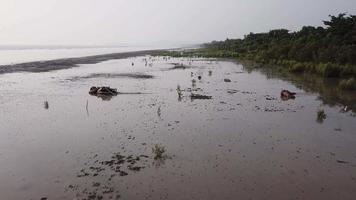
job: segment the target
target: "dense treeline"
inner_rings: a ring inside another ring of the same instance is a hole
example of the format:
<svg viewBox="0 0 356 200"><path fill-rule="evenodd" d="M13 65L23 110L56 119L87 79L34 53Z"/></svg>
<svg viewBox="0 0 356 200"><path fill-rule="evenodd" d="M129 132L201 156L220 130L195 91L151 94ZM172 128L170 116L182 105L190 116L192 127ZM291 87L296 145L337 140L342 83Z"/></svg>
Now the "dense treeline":
<svg viewBox="0 0 356 200"><path fill-rule="evenodd" d="M235 57L243 59L254 60L261 63L265 63L276 64L288 67L290 71L297 72L301 72L308 71L318 73L328 77L352 76L356 75L356 15L339 14L338 16L330 16L330 21L324 21L325 27L319 27L305 26L300 31L294 32L290 32L285 29L272 30L267 33L251 33L245 36L244 39L229 39L219 42L215 41L204 45L204 51L206 55L222 57Z"/></svg>
<svg viewBox="0 0 356 200"><path fill-rule="evenodd" d="M356 82L354 77L356 76L356 15L339 14L338 16L330 16L330 21L324 21L324 27L319 27L305 26L299 31L295 32L291 32L285 29L272 30L267 33L251 33L245 36L244 39L228 39L224 41L215 41L210 43L204 44L203 48L179 52L173 51L164 53L163 55L176 56L194 56L213 57L236 58L243 60L252 60L264 64L263 66L269 66L278 67L278 70L285 70L290 72L299 73L305 72L318 74L325 77L347 77L344 82L340 83L342 88L349 89L356 89Z"/></svg>

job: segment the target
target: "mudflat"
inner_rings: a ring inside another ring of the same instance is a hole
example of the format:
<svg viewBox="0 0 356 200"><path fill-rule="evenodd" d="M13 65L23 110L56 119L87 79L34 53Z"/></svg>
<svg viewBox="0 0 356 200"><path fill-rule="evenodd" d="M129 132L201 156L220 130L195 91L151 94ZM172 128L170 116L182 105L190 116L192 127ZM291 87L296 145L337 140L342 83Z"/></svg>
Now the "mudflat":
<svg viewBox="0 0 356 200"><path fill-rule="evenodd" d="M29 62L11 65L0 65L0 74L6 73L23 72L45 72L55 70L66 69L77 66L80 64L93 64L109 60L116 59L120 59L137 56L142 56L159 52L161 50L146 50L144 51L139 51L120 53L105 54L103 55L90 56L75 58L68 58L52 60L44 61Z"/></svg>
<svg viewBox="0 0 356 200"><path fill-rule="evenodd" d="M55 61L61 63L59 68L48 63L30 68L20 64L18 70L0 75L0 189L1 199L128 199L132 200L153 199L211 199L215 200L256 199L336 199L353 200L356 195L356 153L355 92L337 91L337 84L320 79L301 76L281 76L269 71L253 70L232 60L222 60L199 58L179 58L144 56L150 52L118 54L69 60ZM91 86L106 86L117 89L118 94L114 96L92 95L88 93ZM295 99L285 99L280 96L282 89L295 92ZM129 57L122 59L107 59Z"/></svg>

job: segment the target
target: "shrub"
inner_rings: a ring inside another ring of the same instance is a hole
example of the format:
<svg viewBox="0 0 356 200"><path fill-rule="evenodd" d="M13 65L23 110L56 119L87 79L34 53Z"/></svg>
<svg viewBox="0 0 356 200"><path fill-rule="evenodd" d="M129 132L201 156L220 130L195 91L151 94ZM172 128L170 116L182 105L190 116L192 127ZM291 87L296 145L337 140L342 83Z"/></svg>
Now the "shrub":
<svg viewBox="0 0 356 200"><path fill-rule="evenodd" d="M305 65L304 65L301 63L297 63L293 64L290 68L289 71L295 73L303 73L305 70Z"/></svg>
<svg viewBox="0 0 356 200"><path fill-rule="evenodd" d="M356 88L356 82L354 78L349 78L351 79L345 79L339 82L339 87L344 90L355 90Z"/></svg>
<svg viewBox="0 0 356 200"><path fill-rule="evenodd" d="M327 63L324 68L323 71L324 78L325 77L339 77L340 75L340 71L341 71L340 67L337 66L333 64L329 63Z"/></svg>
<svg viewBox="0 0 356 200"><path fill-rule="evenodd" d="M341 73L340 75L344 77L347 76L351 76L355 74L356 76L355 66L349 65L345 65L347 66L343 66L342 69Z"/></svg>

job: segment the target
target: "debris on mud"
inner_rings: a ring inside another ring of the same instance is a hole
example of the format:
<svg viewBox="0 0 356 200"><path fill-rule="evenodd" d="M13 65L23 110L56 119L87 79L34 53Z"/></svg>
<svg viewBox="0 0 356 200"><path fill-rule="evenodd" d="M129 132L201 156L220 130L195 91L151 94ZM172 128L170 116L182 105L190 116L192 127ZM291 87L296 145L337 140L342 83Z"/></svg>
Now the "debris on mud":
<svg viewBox="0 0 356 200"><path fill-rule="evenodd" d="M89 94L94 95L109 95L114 96L118 94L117 89L108 87L106 86L98 87L94 86L90 88Z"/></svg>
<svg viewBox="0 0 356 200"><path fill-rule="evenodd" d="M196 92L201 91L202 93L203 89L201 88L188 88L183 91L190 92Z"/></svg>
<svg viewBox="0 0 356 200"><path fill-rule="evenodd" d="M141 73L94 73L86 76L76 76L68 79L66 80L73 81L79 81L83 79L103 78L124 78L141 79L151 79L155 77L152 75Z"/></svg>
<svg viewBox="0 0 356 200"><path fill-rule="evenodd" d="M289 90L282 90L280 96L281 94L281 99L285 101L291 99L295 99L295 97L296 93L288 91Z"/></svg>
<svg viewBox="0 0 356 200"><path fill-rule="evenodd" d="M97 97L103 99L101 100L107 101L111 100L113 96L117 96L118 94L123 95L125 94L130 95L144 94L146 93L136 92L118 92L117 89L108 87L107 86L99 87L94 86L90 88L89 94Z"/></svg>
<svg viewBox="0 0 356 200"><path fill-rule="evenodd" d="M118 95L117 89L112 88L108 87L98 87L94 86L90 88L89 94L97 97L102 99L104 101L110 101L114 95L115 96Z"/></svg>
<svg viewBox="0 0 356 200"><path fill-rule="evenodd" d="M226 78L225 80L224 78L224 82L231 82L231 80Z"/></svg>
<svg viewBox="0 0 356 200"><path fill-rule="evenodd" d="M186 69L191 68L191 66L187 66L182 64L176 63L171 63L175 66L173 67L171 67L170 70L174 70L181 69L185 70Z"/></svg>
<svg viewBox="0 0 356 200"><path fill-rule="evenodd" d="M267 95L265 96L266 100L270 101L275 100L276 100L278 99L274 97L269 95Z"/></svg>
<svg viewBox="0 0 356 200"><path fill-rule="evenodd" d="M89 180L93 181L91 185L86 184L82 184L84 188L78 185L71 184L66 187L66 191L67 190L75 191L80 199L117 199L120 195L119 191L112 186L113 179L117 179L120 177L122 178L129 175L131 171L135 173L149 166L149 156L143 155L133 156L135 155L129 155L125 156L118 153L116 153L111 156L111 159L105 159L101 161L97 159L91 164L85 164L89 167L81 169L77 177L82 179L86 182ZM103 182L102 178L105 178L106 176L107 180ZM97 158L96 154L93 158Z"/></svg>
<svg viewBox="0 0 356 200"><path fill-rule="evenodd" d="M337 163L344 164L348 164L349 162L341 160L337 160Z"/></svg>
<svg viewBox="0 0 356 200"><path fill-rule="evenodd" d="M212 99L212 96L210 96L198 94L191 93L190 98L192 99L190 100L201 99Z"/></svg>
<svg viewBox="0 0 356 200"><path fill-rule="evenodd" d="M240 91L238 90L233 89L229 89L228 88L227 93L232 94L234 94Z"/></svg>

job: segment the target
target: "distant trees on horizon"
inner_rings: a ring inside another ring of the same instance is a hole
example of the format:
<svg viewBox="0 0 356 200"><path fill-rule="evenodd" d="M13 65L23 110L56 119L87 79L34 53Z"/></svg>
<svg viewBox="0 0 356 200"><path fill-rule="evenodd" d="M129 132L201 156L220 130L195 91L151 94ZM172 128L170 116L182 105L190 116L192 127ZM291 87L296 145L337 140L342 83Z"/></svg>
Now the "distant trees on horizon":
<svg viewBox="0 0 356 200"><path fill-rule="evenodd" d="M263 33L250 33L242 39L227 39L224 41L214 41L210 43L204 44L205 49L210 52L214 52L222 57L235 57L254 60L263 63L268 62L287 61L303 63L329 63L348 66L344 73L356 74L356 70L354 66L356 66L356 16L342 13L337 16L329 15L330 19L323 22L326 27L320 27L306 26L302 27L300 31L292 32L286 29L278 29Z"/></svg>

